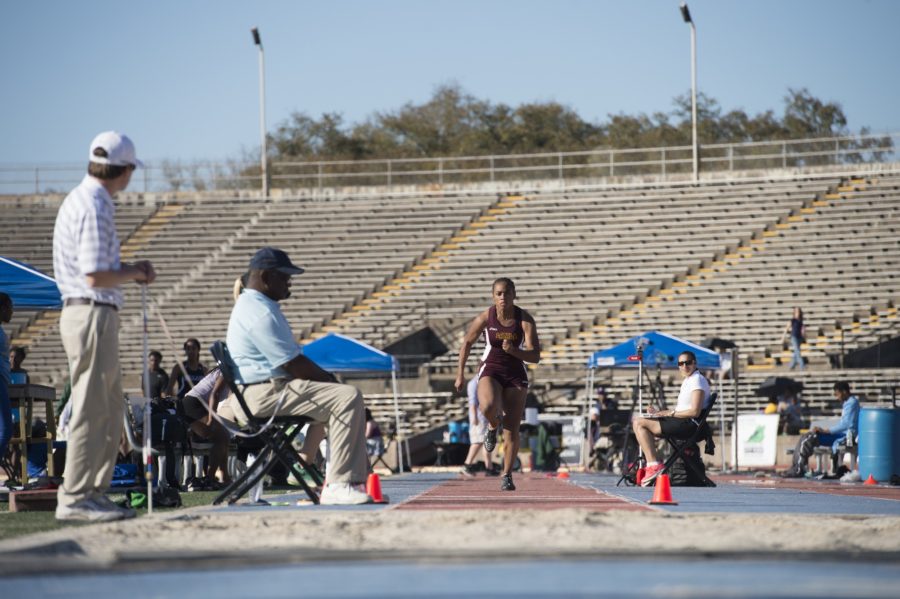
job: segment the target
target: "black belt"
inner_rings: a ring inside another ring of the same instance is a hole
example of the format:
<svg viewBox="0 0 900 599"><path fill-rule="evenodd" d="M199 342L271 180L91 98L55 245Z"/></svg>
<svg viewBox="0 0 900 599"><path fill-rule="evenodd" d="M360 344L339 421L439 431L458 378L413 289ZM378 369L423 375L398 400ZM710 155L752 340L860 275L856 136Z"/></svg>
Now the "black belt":
<svg viewBox="0 0 900 599"><path fill-rule="evenodd" d="M111 308L117 311L119 307L114 304L110 303L102 302L87 298L67 298L64 303L65 306L83 305L89 305L107 307Z"/></svg>

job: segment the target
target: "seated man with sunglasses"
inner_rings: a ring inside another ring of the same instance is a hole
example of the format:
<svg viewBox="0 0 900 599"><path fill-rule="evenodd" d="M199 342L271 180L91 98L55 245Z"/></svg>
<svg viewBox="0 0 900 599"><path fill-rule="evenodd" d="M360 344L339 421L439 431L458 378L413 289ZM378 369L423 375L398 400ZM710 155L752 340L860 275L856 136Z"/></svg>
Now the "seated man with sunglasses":
<svg viewBox="0 0 900 599"><path fill-rule="evenodd" d="M695 353L686 350L678 356L678 368L684 379L679 394L675 409L657 412L652 407L647 411L652 416L636 418L633 423L633 429L639 444L647 460L647 465L641 486L650 486L663 469L663 465L658 458L656 446L656 437L672 437L684 440L694 433L699 425L698 420L710 397L710 388L708 380L697 370Z"/></svg>

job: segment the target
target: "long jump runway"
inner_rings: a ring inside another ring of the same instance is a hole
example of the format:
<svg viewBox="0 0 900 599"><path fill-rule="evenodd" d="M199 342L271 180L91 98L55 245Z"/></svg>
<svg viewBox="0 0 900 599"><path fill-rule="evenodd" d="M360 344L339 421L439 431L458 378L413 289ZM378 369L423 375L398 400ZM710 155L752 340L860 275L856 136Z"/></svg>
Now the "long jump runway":
<svg viewBox="0 0 900 599"><path fill-rule="evenodd" d="M517 488L513 492L500 491L500 478L480 476L470 479L460 477L445 481L399 505L394 509L415 510L500 509L547 509L578 508L596 511L622 510L635 511L649 511L648 507L626 498L612 495L603 490L581 487L564 480L540 473L516 474L513 480Z"/></svg>

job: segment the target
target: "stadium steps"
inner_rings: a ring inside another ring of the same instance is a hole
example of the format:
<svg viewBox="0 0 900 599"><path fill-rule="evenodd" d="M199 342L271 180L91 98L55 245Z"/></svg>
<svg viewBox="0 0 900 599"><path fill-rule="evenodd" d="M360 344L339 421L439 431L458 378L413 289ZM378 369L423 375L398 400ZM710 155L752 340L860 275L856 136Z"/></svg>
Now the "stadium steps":
<svg viewBox="0 0 900 599"><path fill-rule="evenodd" d="M59 334L59 310L40 311L13 335L11 345L21 345L29 349L26 367L35 383L61 386L68 375L68 365ZM20 241L32 239L34 235L40 235L44 241L40 243L34 241L30 242L32 263L45 265L45 271L52 274L52 243L46 243L46 239L52 239L56 214L63 198L43 203L44 208L41 213L26 216L22 227L17 227ZM116 227L119 238L124 239L123 248L127 246L145 223L151 221L158 208L155 204L146 205L116 202Z"/></svg>
<svg viewBox="0 0 900 599"><path fill-rule="evenodd" d="M652 310L665 310L669 302L676 302L692 288L697 288L744 261L751 260L766 249L766 240L800 219L802 214L818 200L816 198L805 202L800 209L789 209L777 215L775 220L765 224L745 238L738 245L718 249L711 260L704 260L698 268L691 267L675 275L671 283L663 283L660 287L649 288L632 302L623 303L617 311L596 317L593 322L585 322L572 328L567 337L550 346L541 365L551 367L558 364L586 363L589 356L597 349L626 339L641 332L628 325L639 325L642 315Z"/></svg>
<svg viewBox="0 0 900 599"><path fill-rule="evenodd" d="M308 339L300 342L305 343L333 332L344 333L357 326L368 312L378 310L405 291L411 289L441 269L447 261L450 251L463 248L482 233L488 223L497 220L498 216L507 214L521 202L525 201L527 197L520 195L502 195L478 215L459 228L449 237L427 251L410 267L366 295L317 331L310 334Z"/></svg>
<svg viewBox="0 0 900 599"><path fill-rule="evenodd" d="M184 206L180 204L164 204L157 209L145 222L136 229L121 247L120 253L122 261L130 261L134 259L138 252L148 246L164 227L184 210Z"/></svg>
<svg viewBox="0 0 900 599"><path fill-rule="evenodd" d="M898 297L885 297L880 304L871 305L850 315L836 315L831 324L820 326L813 335L807 335L807 342L801 345L801 352L813 367L826 365L827 356L839 353L843 347L846 352L873 343L887 336L896 336L898 323L897 308ZM805 216L800 222L826 216L829 208L855 198L878 187L880 183L879 178L850 177L843 180L830 188L821 201L817 201L804 212ZM768 347L763 354L757 353L748 356L747 369L764 371L786 365L790 362L793 352L785 343ZM895 258L900 257L900 244L898 244ZM790 235L791 231L786 231L785 235Z"/></svg>

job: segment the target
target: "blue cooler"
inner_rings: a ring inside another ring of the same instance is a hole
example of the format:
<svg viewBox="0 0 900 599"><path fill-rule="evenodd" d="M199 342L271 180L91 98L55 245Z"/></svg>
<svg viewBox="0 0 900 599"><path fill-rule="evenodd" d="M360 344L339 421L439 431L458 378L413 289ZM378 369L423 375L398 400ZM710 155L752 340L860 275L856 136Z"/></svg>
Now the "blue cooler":
<svg viewBox="0 0 900 599"><path fill-rule="evenodd" d="M860 410L859 423L859 440L858 459L860 476L864 481L871 475L877 482L889 482L893 474L900 475L900 416L897 409L890 408L864 408Z"/></svg>
<svg viewBox="0 0 900 599"><path fill-rule="evenodd" d="M448 425L449 434L451 443L461 443L461 438L462 426L460 422L451 421Z"/></svg>

